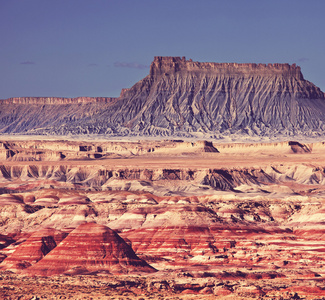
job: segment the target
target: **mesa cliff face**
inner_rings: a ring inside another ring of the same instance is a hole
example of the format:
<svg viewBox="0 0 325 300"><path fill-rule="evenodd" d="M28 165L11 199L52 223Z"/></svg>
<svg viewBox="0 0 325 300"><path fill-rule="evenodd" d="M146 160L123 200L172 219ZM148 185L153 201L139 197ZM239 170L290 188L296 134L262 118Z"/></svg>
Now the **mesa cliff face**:
<svg viewBox="0 0 325 300"><path fill-rule="evenodd" d="M156 56L150 67L150 75L156 76L171 73L175 73L180 71L187 72L206 72L214 74L243 75L259 75L263 76L268 75L273 75L277 74L285 76L293 76L303 80L300 67L295 65L283 64L269 64L241 63L224 63L202 62L193 62L191 59L187 61L185 57L164 57Z"/></svg>
<svg viewBox="0 0 325 300"><path fill-rule="evenodd" d="M46 134L93 134L124 135L189 136L205 135L211 137L236 133L242 134L272 136L279 133L283 135L321 133L325 130L325 96L321 90L303 78L300 67L287 64L267 64L207 63L195 62L178 57L155 57L151 65L149 75L129 89L123 89L119 98L77 98L73 99L55 98L16 98L4 100L0 103L0 132L9 133Z"/></svg>

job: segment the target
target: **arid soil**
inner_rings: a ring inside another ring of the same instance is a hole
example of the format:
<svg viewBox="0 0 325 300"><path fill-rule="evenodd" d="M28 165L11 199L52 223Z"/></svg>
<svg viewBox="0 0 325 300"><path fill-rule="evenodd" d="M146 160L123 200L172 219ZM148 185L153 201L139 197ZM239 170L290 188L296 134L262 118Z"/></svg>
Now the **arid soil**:
<svg viewBox="0 0 325 300"><path fill-rule="evenodd" d="M325 189L325 143L306 143L294 141L277 143L225 144L208 142L156 141L121 142L35 141L10 140L1 142L0 157L0 299L271 299L325 299L324 267L325 249L324 231Z"/></svg>

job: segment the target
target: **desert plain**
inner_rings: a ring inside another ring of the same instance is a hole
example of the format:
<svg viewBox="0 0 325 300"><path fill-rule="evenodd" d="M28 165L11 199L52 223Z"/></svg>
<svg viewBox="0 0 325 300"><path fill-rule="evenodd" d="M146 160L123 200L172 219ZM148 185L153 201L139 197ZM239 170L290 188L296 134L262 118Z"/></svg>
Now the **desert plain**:
<svg viewBox="0 0 325 300"><path fill-rule="evenodd" d="M187 140L146 140L120 141L19 139L2 139L0 145L0 287L0 298L5 299L325 299L324 268L325 142L283 141L263 143L255 142L234 142Z"/></svg>

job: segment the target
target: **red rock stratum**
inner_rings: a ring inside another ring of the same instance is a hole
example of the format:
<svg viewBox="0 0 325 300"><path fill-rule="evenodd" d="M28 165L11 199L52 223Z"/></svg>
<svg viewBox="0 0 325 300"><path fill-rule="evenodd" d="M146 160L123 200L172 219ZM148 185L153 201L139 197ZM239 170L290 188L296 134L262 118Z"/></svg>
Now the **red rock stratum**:
<svg viewBox="0 0 325 300"><path fill-rule="evenodd" d="M60 243L55 247L42 259L35 264L26 269L25 273L29 275L35 275L48 276L62 274L68 274L72 275L85 274L95 272L108 272L114 274L120 274L134 272L155 272L155 269L151 267L144 261L138 258L130 246L126 244L124 240L116 233L108 227L94 223L86 223L80 225L75 229ZM34 250L30 249L31 253Z"/></svg>

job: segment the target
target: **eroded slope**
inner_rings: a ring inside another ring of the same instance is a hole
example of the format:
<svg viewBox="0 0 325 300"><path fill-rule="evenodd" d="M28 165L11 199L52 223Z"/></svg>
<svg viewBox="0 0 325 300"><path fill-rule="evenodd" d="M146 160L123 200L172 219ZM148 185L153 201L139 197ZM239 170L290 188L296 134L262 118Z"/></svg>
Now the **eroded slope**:
<svg viewBox="0 0 325 300"><path fill-rule="evenodd" d="M78 98L74 99L54 98L16 98L0 101L0 132L5 133L43 134L50 135L85 134L103 134L113 136L158 136L219 137L237 134L247 136L264 136L273 137L277 135L289 136L299 134L309 136L324 133L325 109L324 93L317 87L303 78L300 68L294 65L278 64L198 63L178 57L155 57L150 68L150 74L129 89L124 89L119 98Z"/></svg>

